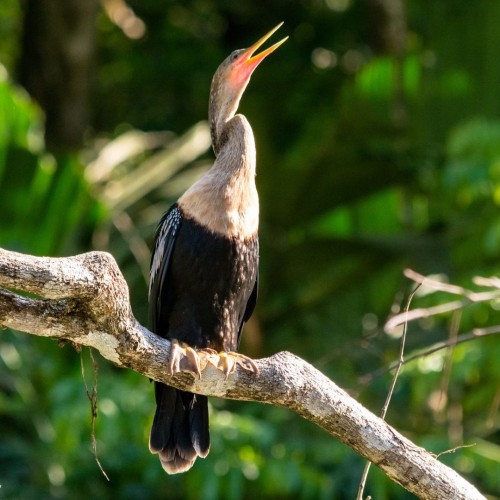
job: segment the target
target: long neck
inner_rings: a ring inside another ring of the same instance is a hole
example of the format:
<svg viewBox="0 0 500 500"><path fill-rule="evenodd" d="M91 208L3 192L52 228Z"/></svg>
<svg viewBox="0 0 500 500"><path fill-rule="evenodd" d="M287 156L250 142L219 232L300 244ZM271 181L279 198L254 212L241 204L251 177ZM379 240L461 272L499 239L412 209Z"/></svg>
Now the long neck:
<svg viewBox="0 0 500 500"><path fill-rule="evenodd" d="M216 73L212 82L209 100L209 105L208 114L211 132L211 136L213 149L216 156L218 155L220 150L227 135L225 132L226 126L232 119L236 112L242 95L248 82L238 88L232 88L227 85L222 85L220 76ZM246 122L247 127L251 130L250 125Z"/></svg>
<svg viewBox="0 0 500 500"><path fill-rule="evenodd" d="M215 161L211 169L200 179L187 190L178 202L186 215L194 219L215 233L242 238L247 238L257 233L259 208L258 197L255 184L256 162L255 144L252 130L246 118L242 115L236 115L226 122L219 136L219 150Z"/></svg>
<svg viewBox="0 0 500 500"><path fill-rule="evenodd" d="M248 121L244 115L239 114L234 116L225 123L218 138L219 149L216 160L211 170L217 171L221 173L225 173L229 176L242 176L253 181L255 176L256 164L256 157L255 142L252 129Z"/></svg>

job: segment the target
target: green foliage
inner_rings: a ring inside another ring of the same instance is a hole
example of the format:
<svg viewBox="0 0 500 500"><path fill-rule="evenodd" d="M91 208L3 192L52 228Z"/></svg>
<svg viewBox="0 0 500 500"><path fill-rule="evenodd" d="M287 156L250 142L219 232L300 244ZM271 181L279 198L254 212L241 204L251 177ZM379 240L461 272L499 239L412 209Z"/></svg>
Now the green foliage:
<svg viewBox="0 0 500 500"><path fill-rule="evenodd" d="M111 250L126 275L136 316L147 322L146 281L151 237L162 212L212 161L204 130L210 78L220 61L233 49L247 45L283 17L290 40L256 72L240 106L254 128L258 153L258 184L261 202L261 290L256 314L243 337L242 350L257 357L286 348L309 360L378 413L389 387L389 374L375 378L367 386L362 377L396 360L400 338L382 331L386 317L405 306L409 286L402 276L403 267L446 275L447 280L470 288L473 275L498 275L500 246L500 103L497 90L499 80L500 4L486 1L407 2L408 35L401 58L381 48L376 24L364 2L267 2L263 8L253 2L150 1L129 3L148 29L143 39L130 39L101 11L98 21L98 53L92 109L92 128L85 151L52 154L44 150L43 115L24 90L12 83L22 14L16 2L5 1L0 9L0 70L0 245L29 253L59 255L98 249ZM187 474L167 477L146 446L153 410L152 388L147 380L98 360L98 416L95 429L99 459L111 480L108 484L93 458L89 408L80 367L80 355L71 347L13 332L2 332L0 343L0 497L5 498L234 498L354 498L363 466L361 458L291 412L262 405L213 400L211 404L212 451ZM387 417L390 423L435 454L462 444L477 444L440 457L490 495L499 495L500 343L492 335L410 362L403 370ZM406 353L414 353L450 336L450 317L434 317L409 326ZM498 303L470 305L461 314L458 334L498 324ZM373 469L365 492L375 498L410 498L401 488ZM431 307L448 299L441 293L416 296L411 307ZM84 350L85 378L92 385L93 368Z"/></svg>
<svg viewBox="0 0 500 500"><path fill-rule="evenodd" d="M4 66L0 66L4 76L0 83L0 111L2 132L0 138L0 209L4 223L0 227L0 240L3 245L22 251L45 255L53 255L64 252L71 252L82 246L75 234L77 230L82 232L86 224L93 224L91 211L96 202L90 198L86 184L82 176L83 167L76 153L69 153L56 157L44 151L42 114L36 105L23 90L13 85L7 77Z"/></svg>

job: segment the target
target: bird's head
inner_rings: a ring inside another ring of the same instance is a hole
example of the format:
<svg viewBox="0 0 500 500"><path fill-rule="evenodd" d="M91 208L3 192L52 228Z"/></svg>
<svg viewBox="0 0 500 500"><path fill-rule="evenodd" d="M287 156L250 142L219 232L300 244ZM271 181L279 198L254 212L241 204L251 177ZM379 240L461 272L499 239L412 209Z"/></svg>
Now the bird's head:
<svg viewBox="0 0 500 500"><path fill-rule="evenodd" d="M240 100L253 72L264 59L286 41L288 37L286 37L260 53L255 54L256 50L284 24L280 23L247 49L234 50L219 66L213 78L211 87L209 107L209 117L212 130L212 139L215 149L224 125L236 112Z"/></svg>

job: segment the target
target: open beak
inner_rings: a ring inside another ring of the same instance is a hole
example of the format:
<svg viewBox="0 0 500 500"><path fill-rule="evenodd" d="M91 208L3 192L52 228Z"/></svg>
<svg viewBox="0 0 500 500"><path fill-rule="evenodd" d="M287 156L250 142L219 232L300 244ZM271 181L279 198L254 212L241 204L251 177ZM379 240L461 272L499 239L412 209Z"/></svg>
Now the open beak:
<svg viewBox="0 0 500 500"><path fill-rule="evenodd" d="M274 51L288 39L288 36L258 54L254 55L255 51L277 31L283 24L283 22L281 22L251 46L243 52L239 59L239 63L236 71L240 80L239 81L247 82L253 72L262 61L266 57Z"/></svg>
<svg viewBox="0 0 500 500"><path fill-rule="evenodd" d="M288 39L288 36L258 54L253 56L254 52L278 30L283 24L283 21L256 42L249 48L245 52L246 60L246 64L250 66L252 72L258 65L262 60L274 51Z"/></svg>

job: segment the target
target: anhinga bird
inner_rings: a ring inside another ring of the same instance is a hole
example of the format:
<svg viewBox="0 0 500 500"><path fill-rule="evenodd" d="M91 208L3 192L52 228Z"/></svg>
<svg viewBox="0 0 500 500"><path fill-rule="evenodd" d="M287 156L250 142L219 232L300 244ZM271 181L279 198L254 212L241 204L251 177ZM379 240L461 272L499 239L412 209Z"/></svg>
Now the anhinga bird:
<svg viewBox="0 0 500 500"><path fill-rule="evenodd" d="M240 100L253 72L262 60L280 46L286 38L254 56L255 51L280 27L281 23L249 48L234 51L218 68L212 80L209 104L209 118L213 149L217 157L211 169L192 185L164 215L157 229L151 265L149 292L150 312L153 332L173 341L168 363L170 374L186 369L199 373L201 356L229 375L237 364L250 371L256 371L255 365L249 358L234 352L238 347L242 328L253 312L257 300L259 250L258 237L259 203L255 182L256 154L252 129L246 118L240 114L235 115ZM166 473L176 473L188 470L198 456L206 457L210 447L207 398L155 382L156 410L150 436L150 451L157 454ZM198 354L193 348L205 350Z"/></svg>

